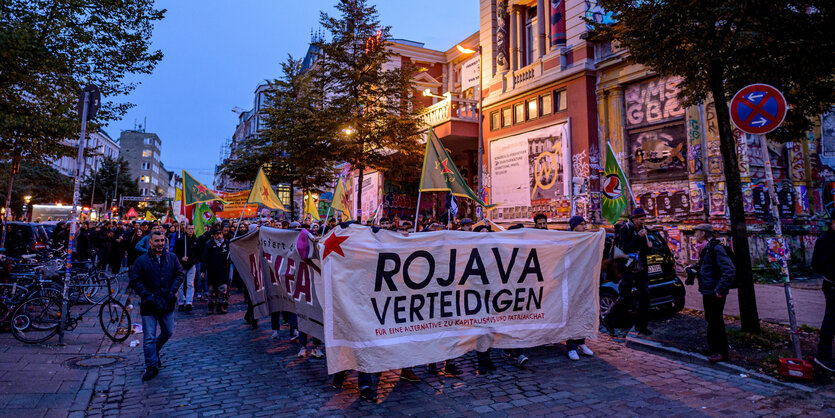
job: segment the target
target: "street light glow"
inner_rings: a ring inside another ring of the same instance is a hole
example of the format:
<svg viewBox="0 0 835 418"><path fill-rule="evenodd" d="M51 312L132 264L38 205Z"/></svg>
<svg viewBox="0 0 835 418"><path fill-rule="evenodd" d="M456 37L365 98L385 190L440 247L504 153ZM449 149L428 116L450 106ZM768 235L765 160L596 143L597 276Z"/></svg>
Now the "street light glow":
<svg viewBox="0 0 835 418"><path fill-rule="evenodd" d="M27 204L29 204L32 198L33 197L29 195L25 195L27 196L24 196L24 202Z"/></svg>
<svg viewBox="0 0 835 418"><path fill-rule="evenodd" d="M354 128L348 127L346 128L345 128L341 131L346 135L350 135L354 133L356 131L352 129Z"/></svg>
<svg viewBox="0 0 835 418"><path fill-rule="evenodd" d="M423 92L423 96L431 96L432 94L429 88L426 88Z"/></svg>
<svg viewBox="0 0 835 418"><path fill-rule="evenodd" d="M464 47L459 44L457 44L456 47L461 53L467 54L471 54L476 52L475 50L469 49Z"/></svg>

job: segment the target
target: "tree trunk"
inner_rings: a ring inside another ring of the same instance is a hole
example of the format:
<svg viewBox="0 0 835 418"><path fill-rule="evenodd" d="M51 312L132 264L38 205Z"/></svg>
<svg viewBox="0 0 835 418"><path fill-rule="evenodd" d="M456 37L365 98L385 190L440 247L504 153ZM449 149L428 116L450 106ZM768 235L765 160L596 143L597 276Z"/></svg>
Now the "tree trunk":
<svg viewBox="0 0 835 418"><path fill-rule="evenodd" d="M733 246L736 257L736 272L739 282L738 295L742 330L746 332L760 333L760 326L753 281L752 268L741 186L736 144L732 131L722 71L713 70L710 76L720 136L720 147L722 156Z"/></svg>
<svg viewBox="0 0 835 418"><path fill-rule="evenodd" d="M357 184L358 184L356 192L357 193L356 204L357 209L355 215L358 222L362 223L362 194L364 175L364 167L359 165L358 169L359 171Z"/></svg>
<svg viewBox="0 0 835 418"><path fill-rule="evenodd" d="M14 180L14 165L13 161L11 165L10 163L10 168L8 190L5 205L5 213L3 216L2 232L2 236L0 236L0 248L5 248L6 230L7 230L6 226L7 218L10 216L11 212L10 204L12 195L12 191Z"/></svg>

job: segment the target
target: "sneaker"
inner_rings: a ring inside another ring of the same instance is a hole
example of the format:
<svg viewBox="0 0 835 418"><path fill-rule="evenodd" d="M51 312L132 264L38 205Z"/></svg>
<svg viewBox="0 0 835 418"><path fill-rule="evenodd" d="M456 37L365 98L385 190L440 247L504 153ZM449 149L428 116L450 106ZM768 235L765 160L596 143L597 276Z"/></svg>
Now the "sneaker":
<svg viewBox="0 0 835 418"><path fill-rule="evenodd" d="M198 293L195 298L196 300L201 301L202 301L203 297L201 296L203 295Z"/></svg>
<svg viewBox="0 0 835 418"><path fill-rule="evenodd" d="M594 352L585 344L581 344L580 346L579 344L580 353L587 356L593 356L594 354Z"/></svg>
<svg viewBox="0 0 835 418"><path fill-rule="evenodd" d="M191 312L193 309L193 305L191 304L186 304L185 307L185 311L187 312Z"/></svg>
<svg viewBox="0 0 835 418"><path fill-rule="evenodd" d="M278 330L274 330L270 336L270 338L275 340L279 339L279 332Z"/></svg>
<svg viewBox="0 0 835 418"><path fill-rule="evenodd" d="M152 366L147 368L142 376L142 381L147 381L151 379L152 379L158 375L159 371L157 367Z"/></svg>
<svg viewBox="0 0 835 418"><path fill-rule="evenodd" d="M298 358L302 358L306 356L307 355L307 351L306 347L302 347L298 353L297 356Z"/></svg>
<svg viewBox="0 0 835 418"><path fill-rule="evenodd" d="M406 381L416 383L421 381L421 380L412 370L408 368L405 368L401 370L400 379Z"/></svg>
<svg viewBox="0 0 835 418"><path fill-rule="evenodd" d="M826 360L820 359L816 357L813 362L818 365L827 371L835 373L835 362L834 364L832 360Z"/></svg>
<svg viewBox="0 0 835 418"><path fill-rule="evenodd" d="M360 397L364 400L372 403L376 403L377 401L376 395L373 390L369 387L364 387L366 388L360 388Z"/></svg>
<svg viewBox="0 0 835 418"><path fill-rule="evenodd" d="M333 388L338 389L342 388L346 375L346 372L342 371L343 372L338 372L334 375L332 385Z"/></svg>
<svg viewBox="0 0 835 418"><path fill-rule="evenodd" d="M572 360L576 361L580 358L576 350L569 350L568 353L568 357Z"/></svg>
<svg viewBox="0 0 835 418"><path fill-rule="evenodd" d="M320 347L316 346L317 347L314 347L310 354L312 356L311 357L315 358L320 359L324 357L324 353L322 351Z"/></svg>
<svg viewBox="0 0 835 418"><path fill-rule="evenodd" d="M293 330L293 334L290 340L292 342L298 341L299 335L299 334L298 330Z"/></svg>
<svg viewBox="0 0 835 418"><path fill-rule="evenodd" d="M529 359L526 355L522 354L520 354L517 359L517 364L519 367L523 367L528 361Z"/></svg>
<svg viewBox="0 0 835 418"><path fill-rule="evenodd" d="M646 335L647 336L652 335L652 333L648 328L644 327L645 328L635 328L636 332L637 332L642 335Z"/></svg>

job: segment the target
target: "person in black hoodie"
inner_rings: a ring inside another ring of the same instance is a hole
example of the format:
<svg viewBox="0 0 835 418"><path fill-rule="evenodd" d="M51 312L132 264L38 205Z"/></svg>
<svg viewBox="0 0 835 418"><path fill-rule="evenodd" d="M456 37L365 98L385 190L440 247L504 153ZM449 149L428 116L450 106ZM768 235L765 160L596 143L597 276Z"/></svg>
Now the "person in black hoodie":
<svg viewBox="0 0 835 418"><path fill-rule="evenodd" d="M211 229L206 229L204 233L197 238L197 253L199 256L197 263L196 292L196 300L202 300L204 294L208 299L208 287L205 278L201 273L202 271L203 259L202 259L206 243L211 240Z"/></svg>
<svg viewBox="0 0 835 418"><path fill-rule="evenodd" d="M184 284L178 294L178 302L179 310L188 312L193 309L194 283L198 256L197 247L198 249L197 237L194 232L194 226L189 224L186 228L186 234L179 237L174 246L174 251L180 261L185 273L185 277Z"/></svg>
<svg viewBox="0 0 835 418"><path fill-rule="evenodd" d="M228 305L227 296L227 291L229 275L229 242L225 239L222 228L216 227L211 230L211 235L212 239L205 244L203 251L201 270L201 277L205 277L207 283L209 287L208 304L208 314L215 313L226 314Z"/></svg>
<svg viewBox="0 0 835 418"><path fill-rule="evenodd" d="M723 312L727 295L733 283L736 273L733 261L728 253L716 238L711 224L700 224L694 228L696 240L700 243L705 243L699 255L699 261L697 267L699 292L703 295L704 316L707 323L707 334L708 344L711 354L708 358L713 363L726 360L728 355L728 346Z"/></svg>
<svg viewBox="0 0 835 418"><path fill-rule="evenodd" d="M604 320L607 330L614 331L617 326L616 321L627 315L628 308L631 303L633 286L638 290L638 312L635 325L636 332L649 336L651 332L647 327L649 319L649 296L647 270L647 251L651 244L647 237L648 232L644 225L647 215L642 208L634 209L629 221L616 230L615 244L624 252L630 255L630 259L619 270L621 274L618 290L620 295Z"/></svg>
<svg viewBox="0 0 835 418"><path fill-rule="evenodd" d="M816 241L813 256L812 265L816 272L824 276L822 287L826 303L825 311L819 335L819 341L815 363L830 372L835 372L835 363L832 358L832 347L835 336L835 258L832 257L835 253L835 215L830 220L830 229L822 234Z"/></svg>
<svg viewBox="0 0 835 418"><path fill-rule="evenodd" d="M173 335L174 323L173 311L177 301L177 292L183 281L184 275L182 267L176 256L166 250L164 233L155 231L150 234L150 251L138 258L131 269L129 287L133 289L141 299L140 307L143 329L143 347L146 369L142 377L143 381L151 379L158 374L160 363L159 353L164 344ZM157 325L160 329L160 335L156 335Z"/></svg>

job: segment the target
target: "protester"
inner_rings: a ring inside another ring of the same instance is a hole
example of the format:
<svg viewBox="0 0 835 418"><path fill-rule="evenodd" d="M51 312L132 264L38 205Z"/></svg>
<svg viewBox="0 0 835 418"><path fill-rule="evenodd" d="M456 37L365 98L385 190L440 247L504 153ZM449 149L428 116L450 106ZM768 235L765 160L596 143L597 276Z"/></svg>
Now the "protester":
<svg viewBox="0 0 835 418"><path fill-rule="evenodd" d="M143 238L143 233L140 227L136 227L133 231L128 242L128 266L129 268L133 265L135 260L143 253L135 248L140 243Z"/></svg>
<svg viewBox="0 0 835 418"><path fill-rule="evenodd" d="M188 312L193 311L194 282L196 271L197 249L198 246L193 224L186 226L186 234L178 239L174 247L174 252L177 256L185 273L185 278L184 283L178 294L178 310Z"/></svg>
<svg viewBox="0 0 835 418"><path fill-rule="evenodd" d="M715 237L714 230L711 224L700 224L694 228L696 241L704 246L700 252L697 268L698 273L699 291L703 295L704 314L707 325L707 336L710 353L708 359L713 363L726 360L728 355L728 346L723 313L726 297L734 280L736 272L733 262L726 250Z"/></svg>
<svg viewBox="0 0 835 418"><path fill-rule="evenodd" d="M815 363L830 372L835 372L835 364L832 358L832 346L835 335L835 256L835 215L830 219L830 229L822 234L816 241L813 256L812 265L816 272L823 276L822 290L825 296L826 306L824 316L820 330L817 352Z"/></svg>
<svg viewBox="0 0 835 418"><path fill-rule="evenodd" d="M593 356L594 352L585 344L585 338L581 339L569 339L566 343L568 356L571 360L576 361L580 359L578 352L587 356ZM575 215L569 219L569 231L583 232L586 231L586 220L581 216Z"/></svg>
<svg viewBox="0 0 835 418"><path fill-rule="evenodd" d="M621 273L618 290L619 295L610 312L604 319L605 327L612 331L620 326L616 321L628 315L628 310L631 303L633 286L638 290L638 312L635 324L635 329L639 334L649 335L653 334L647 327L649 319L649 296L647 270L647 250L652 246L647 236L647 230L644 225L647 214L642 208L636 208L633 212L630 220L617 229L615 240L617 246L630 256L623 267L619 269Z"/></svg>
<svg viewBox="0 0 835 418"><path fill-rule="evenodd" d="M141 299L140 308L144 335L143 342L143 347L146 369L142 377L143 381L150 380L158 374L161 363L159 355L164 344L172 336L174 328L174 317L173 313L177 298L177 292L183 281L184 275L181 265L176 256L166 250L164 233L160 231L153 231L150 236L150 252L138 257L131 270L130 288L134 290ZM157 325L160 329L160 334L156 335Z"/></svg>
<svg viewBox="0 0 835 418"><path fill-rule="evenodd" d="M204 277L209 287L208 306L208 314L218 313L221 314L226 314L228 305L227 292L229 273L229 244L225 237L223 228L219 227L213 227L211 234L212 239L206 243L201 260L201 277Z"/></svg>
<svg viewBox="0 0 835 418"><path fill-rule="evenodd" d="M144 254L149 250L149 241L150 235L149 235L142 238L138 244L134 247L137 251ZM161 232L165 238L165 244L166 248L170 248L170 244L167 237L165 237L165 232L164 228L160 225L155 225L151 228L151 232Z"/></svg>

